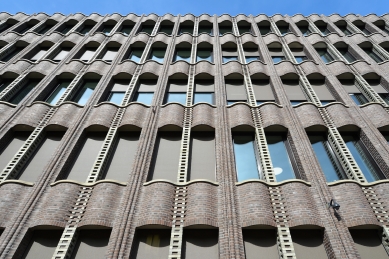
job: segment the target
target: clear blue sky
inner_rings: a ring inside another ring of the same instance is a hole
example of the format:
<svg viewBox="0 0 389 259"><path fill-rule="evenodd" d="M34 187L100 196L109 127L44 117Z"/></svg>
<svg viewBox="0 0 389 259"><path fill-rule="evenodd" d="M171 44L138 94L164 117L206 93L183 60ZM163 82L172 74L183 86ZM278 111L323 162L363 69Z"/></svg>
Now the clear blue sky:
<svg viewBox="0 0 389 259"><path fill-rule="evenodd" d="M197 15L204 13L215 14L219 15L224 13L228 13L234 15L241 13L254 15L262 13L269 15L277 13L292 15L297 13L301 13L305 15L316 13L328 15L334 13L338 13L342 15L353 13L364 15L371 13L375 13L379 15L389 12L389 0L247 0L243 1L239 0L153 0L0 0L0 11L4 11L14 14L17 12L23 12L30 14L40 12L44 12L51 14L58 12L65 14L80 12L87 14L95 12L102 14L108 14L116 12L122 14L127 14L132 12L138 14L147 14L152 13L161 14L170 13L174 15L190 13Z"/></svg>

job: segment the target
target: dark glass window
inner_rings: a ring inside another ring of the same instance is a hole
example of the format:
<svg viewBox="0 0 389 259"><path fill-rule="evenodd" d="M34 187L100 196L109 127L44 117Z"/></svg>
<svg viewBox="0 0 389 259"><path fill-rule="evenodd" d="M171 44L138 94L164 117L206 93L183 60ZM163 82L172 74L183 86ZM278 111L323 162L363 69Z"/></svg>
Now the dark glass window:
<svg viewBox="0 0 389 259"><path fill-rule="evenodd" d="M326 36L327 35L330 33L332 33L328 30L327 25L323 25L325 26L317 26L320 31L321 31L322 35Z"/></svg>
<svg viewBox="0 0 389 259"><path fill-rule="evenodd" d="M346 35L351 35L352 33L351 32L347 27L347 25L341 26L337 25L338 28Z"/></svg>
<svg viewBox="0 0 389 259"><path fill-rule="evenodd" d="M15 47L14 49L4 56L3 57L0 61L7 62L15 56L21 51L25 48L23 47Z"/></svg>
<svg viewBox="0 0 389 259"><path fill-rule="evenodd" d="M371 49L363 49L372 59L378 63L383 62L383 59L378 55Z"/></svg>
<svg viewBox="0 0 389 259"><path fill-rule="evenodd" d="M327 50L328 49L316 49L322 60L326 63L328 63L334 61L334 59Z"/></svg>
<svg viewBox="0 0 389 259"><path fill-rule="evenodd" d="M285 35L286 33L290 32L289 26L287 25L285 26L277 26L278 28L281 33L281 35Z"/></svg>
<svg viewBox="0 0 389 259"><path fill-rule="evenodd" d="M148 34L151 35L154 28L154 25L142 25L140 32L143 32Z"/></svg>
<svg viewBox="0 0 389 259"><path fill-rule="evenodd" d="M129 59L135 62L139 63L141 59L144 49L142 48L135 48L131 50L129 57Z"/></svg>
<svg viewBox="0 0 389 259"><path fill-rule="evenodd" d="M338 50L349 63L356 61L355 57L352 55L351 54L348 50L347 48L340 48L342 49L338 49Z"/></svg>
<svg viewBox="0 0 389 259"><path fill-rule="evenodd" d="M134 26L132 25L123 25L120 30L120 32L122 32L125 36L126 34L126 36L130 34Z"/></svg>
<svg viewBox="0 0 389 259"><path fill-rule="evenodd" d="M272 56L273 63L275 64L280 62L284 60L286 60L285 56Z"/></svg>
<svg viewBox="0 0 389 259"><path fill-rule="evenodd" d="M212 51L211 49L207 50L209 49L198 49L197 52L197 60L195 61L200 61L204 60L208 61L212 63L213 62Z"/></svg>
<svg viewBox="0 0 389 259"><path fill-rule="evenodd" d="M258 26L258 30L259 29L261 35L265 35L271 32L271 30L270 25L266 26Z"/></svg>
<svg viewBox="0 0 389 259"><path fill-rule="evenodd" d="M79 32L82 34L87 34L93 29L94 25L84 25L83 27Z"/></svg>
<svg viewBox="0 0 389 259"><path fill-rule="evenodd" d="M8 101L13 104L17 104L25 98L29 93L40 81L40 79L29 79L27 83Z"/></svg>
<svg viewBox="0 0 389 259"><path fill-rule="evenodd" d="M192 34L193 32L193 26L183 26L181 25L179 29L179 35L185 33L187 33Z"/></svg>
<svg viewBox="0 0 389 259"><path fill-rule="evenodd" d="M312 33L309 29L309 27L307 26L300 26L298 27L303 35L304 36L306 36Z"/></svg>
<svg viewBox="0 0 389 259"><path fill-rule="evenodd" d="M153 60L160 63L163 63L164 59L164 54L165 56L166 49L152 49L149 59Z"/></svg>
<svg viewBox="0 0 389 259"><path fill-rule="evenodd" d="M175 56L173 61L178 61L180 60L185 61L189 63L190 62L191 50L189 49L177 49L176 52Z"/></svg>
<svg viewBox="0 0 389 259"><path fill-rule="evenodd" d="M349 94L349 95L357 105L361 105L365 104L369 102L365 96L363 94L359 93L352 93L354 94Z"/></svg>
<svg viewBox="0 0 389 259"><path fill-rule="evenodd" d="M204 26L200 25L198 29L198 34L205 33L206 33L212 36L213 34L213 30L212 26Z"/></svg>
<svg viewBox="0 0 389 259"><path fill-rule="evenodd" d="M161 25L159 32L162 33L166 33L167 35L171 35L173 30L173 25Z"/></svg>
<svg viewBox="0 0 389 259"><path fill-rule="evenodd" d="M232 27L230 26L219 26L219 35L221 36L227 33L232 33Z"/></svg>
<svg viewBox="0 0 389 259"><path fill-rule="evenodd" d="M8 86L14 81L11 79L5 79L1 81L0 84L0 93Z"/></svg>

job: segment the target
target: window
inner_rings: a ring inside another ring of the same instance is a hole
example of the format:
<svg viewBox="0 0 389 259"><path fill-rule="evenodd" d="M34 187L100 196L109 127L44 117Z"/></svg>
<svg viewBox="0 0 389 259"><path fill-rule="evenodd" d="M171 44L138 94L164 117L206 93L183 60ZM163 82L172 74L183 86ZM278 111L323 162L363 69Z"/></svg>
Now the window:
<svg viewBox="0 0 389 259"><path fill-rule="evenodd" d="M128 89L130 82L130 80L115 80L112 88L110 92L109 93L107 101L114 103L118 105L121 105L126 91Z"/></svg>
<svg viewBox="0 0 389 259"><path fill-rule="evenodd" d="M197 57L196 62L204 60L208 61L212 63L213 63L213 60L212 49L198 49L197 52Z"/></svg>
<svg viewBox="0 0 389 259"><path fill-rule="evenodd" d="M37 24L39 22L36 20L30 20L30 21L23 24L15 29L14 30L14 31L20 33L18 34L23 34L29 30Z"/></svg>
<svg viewBox="0 0 389 259"><path fill-rule="evenodd" d="M112 62L116 56L117 52L119 51L119 47L108 47L105 52L102 58L104 60L108 62Z"/></svg>
<svg viewBox="0 0 389 259"><path fill-rule="evenodd" d="M244 46L244 54L246 61L246 63L250 63L248 62L259 60L259 55L258 48L245 48Z"/></svg>
<svg viewBox="0 0 389 259"><path fill-rule="evenodd" d="M121 30L120 28L120 33L121 31L124 35L128 36L131 32L134 26L132 25L122 25Z"/></svg>
<svg viewBox="0 0 389 259"><path fill-rule="evenodd" d="M277 47L269 47L268 49L270 53L270 55L272 59L274 64L275 64L284 60L286 60L285 56L282 50L281 46Z"/></svg>
<svg viewBox="0 0 389 259"><path fill-rule="evenodd" d="M379 180L383 178L380 173L374 161L363 144L359 139L357 135L350 133L342 133L342 137L354 159L368 182L373 182Z"/></svg>
<svg viewBox="0 0 389 259"><path fill-rule="evenodd" d="M305 56L296 56L294 57L298 64L299 63L300 63L306 60L307 60L309 59Z"/></svg>
<svg viewBox="0 0 389 259"><path fill-rule="evenodd" d="M290 32L289 25L277 25L278 28L282 36L285 35L285 34Z"/></svg>
<svg viewBox="0 0 389 259"><path fill-rule="evenodd" d="M0 33L1 33L7 30L16 24L17 22L16 20L8 19L4 24L3 23L1 27L0 25Z"/></svg>
<svg viewBox="0 0 389 259"><path fill-rule="evenodd" d="M45 259L50 259L53 255L58 244L60 240L63 230L46 229L44 230L33 230L31 239L28 246L26 248L22 257L24 259L34 259L38 258Z"/></svg>
<svg viewBox="0 0 389 259"><path fill-rule="evenodd" d="M349 98L353 98L352 99L357 105L361 105L365 104L369 102L365 96L361 93L352 93L348 95L351 97Z"/></svg>
<svg viewBox="0 0 389 259"><path fill-rule="evenodd" d="M73 97L72 101L77 103L81 105L85 105L88 101L98 83L98 80L86 80L81 87L74 98Z"/></svg>
<svg viewBox="0 0 389 259"><path fill-rule="evenodd" d="M151 35L153 31L155 25L154 24L152 25L142 25L140 30L139 32L147 33L147 34Z"/></svg>
<svg viewBox="0 0 389 259"><path fill-rule="evenodd" d="M235 163L237 174L237 181L239 182L252 179L261 179L261 170L259 165L257 161L256 149L254 135L253 133L245 132L233 132L233 142L235 159Z"/></svg>
<svg viewBox="0 0 389 259"><path fill-rule="evenodd" d="M251 26L249 25L240 25L242 26L238 26L239 31L240 35L244 34L245 33L251 33Z"/></svg>
<svg viewBox="0 0 389 259"><path fill-rule="evenodd" d="M173 60L174 62L177 61L181 60L190 63L191 51L191 49L177 49Z"/></svg>
<svg viewBox="0 0 389 259"><path fill-rule="evenodd" d="M130 259L161 259L168 258L169 254L169 250L171 230L169 229L136 229L135 237L131 251Z"/></svg>
<svg viewBox="0 0 389 259"><path fill-rule="evenodd" d="M193 32L193 27L195 26L191 25L181 25L179 29L179 35L184 34L182 33L187 33L192 34Z"/></svg>
<svg viewBox="0 0 389 259"><path fill-rule="evenodd" d="M39 177L43 172L46 166L51 160L52 157L60 143L61 140L65 132L46 132L45 136L35 151L17 177L17 179L28 182L36 182Z"/></svg>
<svg viewBox="0 0 389 259"><path fill-rule="evenodd" d="M273 63L275 64L280 62L284 60L286 60L285 56L272 56Z"/></svg>
<svg viewBox="0 0 389 259"><path fill-rule="evenodd" d="M106 136L107 132L87 132L81 148L78 150L77 155L68 175L66 179L74 180L80 182L86 182L88 175L91 170L98 155L104 140Z"/></svg>
<svg viewBox="0 0 389 259"><path fill-rule="evenodd" d="M329 34L330 33L331 33L327 27L327 25L320 25L322 26L317 26L323 36L325 36Z"/></svg>
<svg viewBox="0 0 389 259"><path fill-rule="evenodd" d="M26 47L16 46L18 47L14 47L12 51L8 52L10 53L4 55L4 56L0 58L0 61L7 62L10 60L25 48Z"/></svg>
<svg viewBox="0 0 389 259"><path fill-rule="evenodd" d="M130 51L129 59L137 63L139 63L141 59L144 49L142 48L132 48L131 53Z"/></svg>
<svg viewBox="0 0 389 259"><path fill-rule="evenodd" d="M157 48L153 48L150 55L149 59L153 60L160 63L163 63L166 50L167 49Z"/></svg>
<svg viewBox="0 0 389 259"><path fill-rule="evenodd" d="M181 140L182 135L181 131L173 131L171 132L159 132L157 138L154 150L153 158L151 163L149 177L148 181L152 180L161 179L169 180L173 182L177 182L177 176L179 161L180 154Z"/></svg>
<svg viewBox="0 0 389 259"><path fill-rule="evenodd" d="M382 243L382 229L349 229L355 245L360 256L363 259L373 258L378 259L385 259L389 257Z"/></svg>
<svg viewBox="0 0 389 259"><path fill-rule="evenodd" d="M15 131L17 132L13 132L13 135L11 139L8 143L4 143L0 149L0 170L3 170L12 159L14 156L19 150L27 139L31 133L32 132L26 131Z"/></svg>
<svg viewBox="0 0 389 259"><path fill-rule="evenodd" d="M206 179L210 180L215 181L215 169L216 165L215 156L215 135L213 131L191 131L191 147L189 159L190 161L188 171L188 180L201 179Z"/></svg>
<svg viewBox="0 0 389 259"><path fill-rule="evenodd" d="M306 97L299 83L299 79L282 79L282 83L283 83L286 94L292 105L296 105L302 102L307 102Z"/></svg>
<svg viewBox="0 0 389 259"><path fill-rule="evenodd" d="M367 103L368 103L368 101L365 96L361 93L357 86L355 86L354 79L339 79L340 83L341 83L348 93L350 97L357 105L361 105Z"/></svg>
<svg viewBox="0 0 389 259"><path fill-rule="evenodd" d="M363 48L363 49L375 62L379 63L384 61L380 56L376 54L372 48L368 49L367 48Z"/></svg>
<svg viewBox="0 0 389 259"><path fill-rule="evenodd" d="M328 63L334 61L334 59L331 54L326 50L328 49L316 49L322 60L326 63Z"/></svg>
<svg viewBox="0 0 389 259"><path fill-rule="evenodd" d="M271 32L271 29L270 24L266 25L265 24L261 25L258 24L258 28L260 32L261 35L265 35Z"/></svg>
<svg viewBox="0 0 389 259"><path fill-rule="evenodd" d="M227 94L227 104L229 105L239 101L244 102L248 101L247 100L246 87L245 87L243 79L225 79L226 88Z"/></svg>
<svg viewBox="0 0 389 259"><path fill-rule="evenodd" d="M120 131L118 134L118 140L114 148L106 168L106 171L104 179L112 179L123 182L127 182L134 162L135 156L137 150L140 133L135 131L131 132L127 131Z"/></svg>
<svg viewBox="0 0 389 259"><path fill-rule="evenodd" d="M211 37L213 34L213 29L212 25L201 25L200 23L198 30L198 34L205 33L210 35Z"/></svg>
<svg viewBox="0 0 389 259"><path fill-rule="evenodd" d="M347 35L351 35L353 33L348 29L347 25L342 25L344 26L337 25L338 28L347 36Z"/></svg>
<svg viewBox="0 0 389 259"><path fill-rule="evenodd" d="M366 81L374 90L387 104L388 102L388 92L381 84L381 77L376 74L374 78L365 78Z"/></svg>
<svg viewBox="0 0 389 259"><path fill-rule="evenodd" d="M13 79L4 79L0 81L0 93L13 82Z"/></svg>
<svg viewBox="0 0 389 259"><path fill-rule="evenodd" d="M71 82L71 80L62 80L64 81L60 81L54 90L46 100L46 102L52 105L56 105L59 100L64 93Z"/></svg>
<svg viewBox="0 0 389 259"><path fill-rule="evenodd" d="M312 33L309 29L309 26L307 25L305 26L298 26L298 27L301 32L303 36L306 36Z"/></svg>
<svg viewBox="0 0 389 259"><path fill-rule="evenodd" d="M370 35L371 33L370 31L366 29L366 25L364 24L354 24L360 31L367 35Z"/></svg>
<svg viewBox="0 0 389 259"><path fill-rule="evenodd" d="M356 61L355 57L349 52L347 48L339 48L338 50L349 63Z"/></svg>
<svg viewBox="0 0 389 259"><path fill-rule="evenodd" d="M55 24L49 24L45 23L42 27L37 29L36 32L39 34L44 34L52 28Z"/></svg>
<svg viewBox="0 0 389 259"><path fill-rule="evenodd" d="M173 30L173 25L165 24L166 25L161 25L159 32L162 33L166 33L167 35L171 35Z"/></svg>
<svg viewBox="0 0 389 259"><path fill-rule="evenodd" d="M64 47L60 48L59 52L53 57L53 61L58 62L59 62L66 58L69 53L70 52L72 48L67 47Z"/></svg>
<svg viewBox="0 0 389 259"><path fill-rule="evenodd" d="M188 259L196 259L200 258L215 259L219 259L218 242L218 229L184 229L183 238L183 245L182 250L183 258Z"/></svg>
<svg viewBox="0 0 389 259"><path fill-rule="evenodd" d="M214 84L213 80L196 80L195 83L195 88L193 104L194 104L201 102L206 102L204 103L214 104Z"/></svg>
<svg viewBox="0 0 389 259"><path fill-rule="evenodd" d="M48 47L43 47L41 48L40 48L38 52L33 56L29 59L34 62L35 62L39 60L46 54L49 49Z"/></svg>
<svg viewBox="0 0 389 259"><path fill-rule="evenodd" d="M324 76L322 79L314 79L308 78L309 82L311 86L322 103L325 102L329 103L330 102L336 101L334 97L333 97L331 93L328 89L325 80Z"/></svg>
<svg viewBox="0 0 389 259"><path fill-rule="evenodd" d="M319 229L291 229L290 231L293 243L295 249L296 257L300 259L311 259L313 255L317 259L328 259L328 257L323 243L324 235L323 230Z"/></svg>
<svg viewBox="0 0 389 259"><path fill-rule="evenodd" d="M111 233L111 229L81 229L72 253L72 259L83 259L87 258L102 259L106 258L105 254L108 246L109 238Z"/></svg>
<svg viewBox="0 0 389 259"><path fill-rule="evenodd" d="M222 57L223 63L225 63L231 61L238 61L238 55L236 47L235 49L223 49L222 52Z"/></svg>
<svg viewBox="0 0 389 259"><path fill-rule="evenodd" d="M272 89L270 84L269 79L258 79L252 78L251 80L254 93L256 98L257 104L258 105L264 102L270 101L274 101L275 100Z"/></svg>
<svg viewBox="0 0 389 259"><path fill-rule="evenodd" d="M175 102L180 103L184 105L186 105L186 101L187 83L187 79L185 80L176 80L172 79L174 80L169 80L169 91L166 96L165 99L165 103Z"/></svg>
<svg viewBox="0 0 389 259"><path fill-rule="evenodd" d="M73 24L66 23L61 30L59 30L57 31L63 34L65 34L69 32L74 26Z"/></svg>
<svg viewBox="0 0 389 259"><path fill-rule="evenodd" d="M95 24L91 25L91 24L86 25L88 24L84 24L84 25L80 31L78 31L82 34L87 34L93 29L94 25Z"/></svg>
<svg viewBox="0 0 389 259"><path fill-rule="evenodd" d="M146 104L147 105L151 105L153 98L154 92L156 89L157 84L157 80L155 79L141 79L139 82L139 86L138 91L134 98L134 101Z"/></svg>
<svg viewBox="0 0 389 259"><path fill-rule="evenodd" d="M112 30L113 30L114 26L115 25L106 25L108 24L104 25L101 31L103 33L106 35L109 35Z"/></svg>
<svg viewBox="0 0 389 259"><path fill-rule="evenodd" d="M265 255L266 259L279 259L277 244L277 233L275 229L242 229L243 237L244 247L246 259L257 259L259 255Z"/></svg>
<svg viewBox="0 0 389 259"><path fill-rule="evenodd" d="M34 89L36 85L40 82L40 79L29 79L23 86L14 96L10 98L9 102L13 104L17 104L23 100L29 93L32 89Z"/></svg>
<svg viewBox="0 0 389 259"><path fill-rule="evenodd" d="M288 154L287 145L288 145L286 137L280 134L275 135L266 133L266 139L273 166L275 177L276 175L277 183L282 181L296 178L292 164Z"/></svg>
<svg viewBox="0 0 389 259"><path fill-rule="evenodd" d="M344 179L347 179L341 166L333 151L324 134L312 134L312 133L308 135L313 149L318 160L321 168L326 178L327 182L331 182Z"/></svg>
<svg viewBox="0 0 389 259"><path fill-rule="evenodd" d="M84 52L80 58L79 59L85 62L90 62L93 57L97 49L97 47L86 47Z"/></svg>
<svg viewBox="0 0 389 259"><path fill-rule="evenodd" d="M219 25L219 35L221 36L227 33L232 33L232 27L231 25L227 26Z"/></svg>

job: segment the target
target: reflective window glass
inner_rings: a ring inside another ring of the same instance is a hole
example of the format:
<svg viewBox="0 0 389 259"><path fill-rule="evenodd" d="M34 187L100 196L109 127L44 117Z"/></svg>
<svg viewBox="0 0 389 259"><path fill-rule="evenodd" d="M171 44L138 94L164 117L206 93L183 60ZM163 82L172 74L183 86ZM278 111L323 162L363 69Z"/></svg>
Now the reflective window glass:
<svg viewBox="0 0 389 259"><path fill-rule="evenodd" d="M285 141L283 136L279 135L266 135L266 138L272 162L275 175L278 182L291 179L295 179L295 174L285 145Z"/></svg>
<svg viewBox="0 0 389 259"><path fill-rule="evenodd" d="M238 61L238 57L236 56L223 56L222 59L223 59L223 63L225 63L231 61Z"/></svg>
<svg viewBox="0 0 389 259"><path fill-rule="evenodd" d="M40 80L30 79L15 95L8 101L13 104L17 104L24 99L34 87L38 84Z"/></svg>
<svg viewBox="0 0 389 259"><path fill-rule="evenodd" d="M150 58L151 59L157 62L162 63L163 63L164 59L165 51L167 50L163 49L153 49L151 53Z"/></svg>
<svg viewBox="0 0 389 259"><path fill-rule="evenodd" d="M273 63L275 64L280 62L284 60L285 60L287 59L283 56L272 56Z"/></svg>
<svg viewBox="0 0 389 259"><path fill-rule="evenodd" d="M197 61L205 60L211 62L211 63L213 62L212 55L212 50L200 49L198 49L197 52Z"/></svg>
<svg viewBox="0 0 389 259"><path fill-rule="evenodd" d="M381 178L378 172L375 167L374 163L371 159L367 154L366 151L357 137L353 136L355 135L342 134L342 137L345 142L347 146L347 147L354 158L360 169L368 182L373 182L379 180Z"/></svg>
<svg viewBox="0 0 389 259"><path fill-rule="evenodd" d="M56 104L67 88L70 84L71 82L70 80L68 81L64 81L60 82L53 92L52 93L47 99L46 102L52 105L56 105Z"/></svg>
<svg viewBox="0 0 389 259"><path fill-rule="evenodd" d="M191 50L189 49L178 49L175 56L174 61L178 61L180 60L190 62Z"/></svg>
<svg viewBox="0 0 389 259"><path fill-rule="evenodd" d="M339 162L336 157L331 147L323 135L308 135L312 146L321 168L325 175L327 182L331 182L339 180L344 179L344 174Z"/></svg>
<svg viewBox="0 0 389 259"><path fill-rule="evenodd" d="M107 101L114 103L118 105L121 105L123 99L125 94L125 92L111 92L109 96Z"/></svg>
<svg viewBox="0 0 389 259"><path fill-rule="evenodd" d="M184 92L181 93L177 92L171 92L173 93L168 93L167 96L166 103L175 102L180 103L184 105L186 104L186 93Z"/></svg>
<svg viewBox="0 0 389 259"><path fill-rule="evenodd" d="M255 149L254 134L233 134L233 142L234 148L235 162L237 174L237 181L239 182L251 179L260 179L260 168L257 162Z"/></svg>
<svg viewBox="0 0 389 259"><path fill-rule="evenodd" d="M142 103L147 105L151 105L153 97L154 92L138 92L135 97L134 100L134 101Z"/></svg>
<svg viewBox="0 0 389 259"><path fill-rule="evenodd" d="M135 62L139 63L141 59L144 49L132 49L132 50L129 56L129 59Z"/></svg>
<svg viewBox="0 0 389 259"><path fill-rule="evenodd" d="M210 103L208 104L213 104L213 93L203 93L199 92L198 94L197 91L194 95L194 104L201 102Z"/></svg>
<svg viewBox="0 0 389 259"><path fill-rule="evenodd" d="M94 90L97 85L98 81L96 80L88 80L90 81L85 81L75 97L71 100L81 105L85 105L89 99L92 94Z"/></svg>

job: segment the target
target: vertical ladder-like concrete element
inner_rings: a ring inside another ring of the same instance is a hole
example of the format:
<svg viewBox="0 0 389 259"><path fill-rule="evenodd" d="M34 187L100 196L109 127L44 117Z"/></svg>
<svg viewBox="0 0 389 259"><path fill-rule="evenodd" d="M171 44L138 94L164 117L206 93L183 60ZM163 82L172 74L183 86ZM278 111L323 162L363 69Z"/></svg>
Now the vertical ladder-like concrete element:
<svg viewBox="0 0 389 259"><path fill-rule="evenodd" d="M246 63L243 46L239 33L237 24L235 19L233 19L233 28L237 41L239 58L242 63L242 67L246 89L249 103L251 107L251 112L255 127L255 139L258 153L261 165L262 175L263 179L267 182L273 183L277 182L274 172L264 130L262 126L262 117L259 109L254 107L257 105L255 96L251 81L249 69ZM269 187L269 191L272 204L273 212L277 226L277 241L279 254L280 258L287 259L296 259L295 253L288 225L287 213L284 205L281 190L279 187ZM280 35L278 28L276 29Z"/></svg>
<svg viewBox="0 0 389 259"><path fill-rule="evenodd" d="M44 133L44 129L49 121L53 116L57 109L57 107L52 107L45 113L37 126L12 159L3 170L0 174L0 182L16 177L20 172L20 171L39 145L43 139ZM6 91L8 93L16 88L20 88L26 82L27 78L28 71L23 72L16 80L5 89L2 93ZM84 70L83 68L69 86L63 95L56 104L57 105L61 104L76 86L82 77Z"/></svg>
<svg viewBox="0 0 389 259"><path fill-rule="evenodd" d="M136 68L133 76L127 89L124 97L121 104L121 107L119 107L111 123L111 125L105 138L99 153L89 174L86 181L88 183L93 183L100 179L110 156L117 140L117 134L118 128L123 118L126 108L122 107L129 104L133 95L134 89L138 81L141 72L143 67L143 64L146 59L154 37L158 30L161 18L159 17L154 27L151 35L147 43L144 51L141 58L140 63Z"/></svg>
<svg viewBox="0 0 389 259"><path fill-rule="evenodd" d="M66 259L70 258L74 248L74 246L78 236L77 225L81 220L83 216L86 209L87 204L90 198L92 193L93 187L81 187L76 198L76 201L70 212L68 216L67 226L66 226L54 253L52 259Z"/></svg>
<svg viewBox="0 0 389 259"><path fill-rule="evenodd" d="M198 38L198 30L199 18L195 17L191 52L186 99L186 105L184 113L182 137L181 142L179 164L177 178L177 182L182 184L187 182L187 177L190 148L190 141L193 110L192 106L193 104L194 87L196 54ZM186 208L187 186L175 186L175 194L173 206L173 217L168 259L181 259L183 232Z"/></svg>
<svg viewBox="0 0 389 259"><path fill-rule="evenodd" d="M28 68L21 74L10 84L1 92L0 93L0 101L5 101L15 94L18 90L24 86L24 85L28 80L27 76L32 66L31 66Z"/></svg>
<svg viewBox="0 0 389 259"><path fill-rule="evenodd" d="M159 17L142 55L140 63L137 67L125 94L120 107L118 109L113 119L109 130L94 164L86 180L87 183L93 183L100 179L101 174L105 167L108 159L110 155L116 139L118 127L120 125L126 109L124 106L129 105L136 84L143 67L143 64L147 57L151 44L160 24L161 18ZM62 235L59 243L52 258L53 259L65 259L70 258L73 251L75 241L77 240L77 226L81 219L85 210L90 197L92 193L93 187L80 187L80 191L77 197L77 200L70 215L68 223ZM66 99L65 92L62 99ZM67 91L67 96L68 96L71 91ZM76 83L71 87L75 87Z"/></svg>

